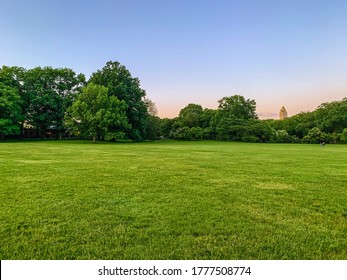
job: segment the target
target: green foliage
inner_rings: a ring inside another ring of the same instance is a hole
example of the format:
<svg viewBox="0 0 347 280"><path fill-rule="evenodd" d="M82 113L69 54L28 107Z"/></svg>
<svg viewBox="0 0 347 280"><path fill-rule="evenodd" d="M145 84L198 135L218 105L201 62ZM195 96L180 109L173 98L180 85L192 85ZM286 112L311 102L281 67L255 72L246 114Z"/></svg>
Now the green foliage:
<svg viewBox="0 0 347 280"><path fill-rule="evenodd" d="M317 127L313 127L303 139L303 142L306 143L319 143L327 140L327 135L323 132Z"/></svg>
<svg viewBox="0 0 347 280"><path fill-rule="evenodd" d="M73 105L69 108L65 117L65 125L70 132L93 138L93 142L95 143L97 138L118 140L116 138L124 138L124 134L122 132L129 127L125 113L126 105L124 101L120 101L117 97L108 95L108 88L90 83L84 88L82 93L77 98Z"/></svg>
<svg viewBox="0 0 347 280"><path fill-rule="evenodd" d="M158 139L161 135L161 120L160 118L156 116L150 115L148 118L146 131L145 138L145 139L150 140L154 140Z"/></svg>
<svg viewBox="0 0 347 280"><path fill-rule="evenodd" d="M294 142L300 141L300 139L307 143L317 143L320 141L324 141L333 143L337 143L339 140L339 135L347 125L347 98L345 98L340 101L336 101L322 104L313 112L304 112L283 120L266 120L267 123L277 130L286 130L292 139L296 139ZM318 128L319 132L315 129L311 131L314 128Z"/></svg>
<svg viewBox="0 0 347 280"><path fill-rule="evenodd" d="M173 129L173 125L175 121L175 119L163 118L160 123L160 132L161 136L162 136L167 139L168 138L170 137L170 133Z"/></svg>
<svg viewBox="0 0 347 280"><path fill-rule="evenodd" d="M246 122L242 120L236 120L238 119L223 117L225 118L221 118L216 128L217 135L216 136L217 140L242 141L241 140L242 136L245 136L247 128Z"/></svg>
<svg viewBox="0 0 347 280"><path fill-rule="evenodd" d="M187 127L191 127L189 128L195 127L199 127L200 125L200 120L203 114L203 109L201 105L195 104L188 104L185 108L181 109L180 113L179 114L179 119L182 123L182 126Z"/></svg>
<svg viewBox="0 0 347 280"><path fill-rule="evenodd" d="M257 120L250 120L249 122L248 120L247 132L248 136L256 137L252 139L258 138L259 143L260 142L275 142L276 138L276 131L264 122ZM244 141L247 142L258 142L256 141Z"/></svg>
<svg viewBox="0 0 347 280"><path fill-rule="evenodd" d="M347 98L345 98L340 101L335 101L328 103L324 103L320 105L316 111L314 111L315 121L316 126L322 131L331 133L336 132L341 133L346 126L347 128Z"/></svg>
<svg viewBox="0 0 347 280"><path fill-rule="evenodd" d="M344 128L344 129L341 134L340 137L341 141L345 142L346 144L347 142L347 128Z"/></svg>
<svg viewBox="0 0 347 280"><path fill-rule="evenodd" d="M20 111L21 99L16 89L5 85L0 81L0 137L2 141L6 135L19 134L20 130L20 124L21 116Z"/></svg>
<svg viewBox="0 0 347 280"><path fill-rule="evenodd" d="M142 140L146 132L148 117L148 107L144 99L146 94L144 90L140 88L140 82L138 78L133 78L128 70L118 62L109 61L102 69L97 71L91 75L89 82L99 85L104 86L108 88L108 95L117 97L120 100L125 102L126 106L126 113L130 126L128 126L126 133L129 138L135 140Z"/></svg>
<svg viewBox="0 0 347 280"><path fill-rule="evenodd" d="M212 126L212 121L217 111L218 110L216 110L205 108L200 116L200 121L199 121L202 128L211 128Z"/></svg>
<svg viewBox="0 0 347 280"><path fill-rule="evenodd" d="M276 132L276 142L281 143L290 143L292 142L292 138L291 137L286 130L279 130L277 131Z"/></svg>
<svg viewBox="0 0 347 280"><path fill-rule="evenodd" d="M171 138L178 140L199 140L203 139L204 135L204 129L203 129L199 127L191 127L183 126L185 127L181 127L171 133Z"/></svg>
<svg viewBox="0 0 347 280"><path fill-rule="evenodd" d="M341 133L337 133L335 132L331 134L331 143L335 144L340 142L341 138L342 133L341 135Z"/></svg>
<svg viewBox="0 0 347 280"><path fill-rule="evenodd" d="M274 142L276 138L275 135L275 130L265 123L258 120L252 119L247 121L242 119L226 118L222 118L218 125L216 129L217 135L217 140L241 141L246 142Z"/></svg>
<svg viewBox="0 0 347 280"><path fill-rule="evenodd" d="M28 70L25 76L25 89L30 99L30 103L28 111L28 117L27 122L41 130L42 137L44 137L46 129L50 127L60 131L63 129L63 121L66 110L72 103L75 96L80 90L85 83L85 79L83 75L77 75L70 69L64 68L58 69L50 67L36 67L36 68Z"/></svg>
<svg viewBox="0 0 347 280"><path fill-rule="evenodd" d="M219 105L219 109L223 112L223 116L229 118L246 120L253 119L257 119L256 110L256 104L255 100L245 99L243 96L239 95L233 95L235 96L225 97L218 101Z"/></svg>
<svg viewBox="0 0 347 280"><path fill-rule="evenodd" d="M24 121L28 119L28 111L30 104L30 98L27 93L25 89L26 73L26 69L19 67L14 66L14 67L3 66L0 70L0 82L5 86L10 87L14 91L20 96L20 103L19 101L20 108L20 112L15 111L17 116L15 121L19 121L23 127ZM13 134L18 134L16 129Z"/></svg>

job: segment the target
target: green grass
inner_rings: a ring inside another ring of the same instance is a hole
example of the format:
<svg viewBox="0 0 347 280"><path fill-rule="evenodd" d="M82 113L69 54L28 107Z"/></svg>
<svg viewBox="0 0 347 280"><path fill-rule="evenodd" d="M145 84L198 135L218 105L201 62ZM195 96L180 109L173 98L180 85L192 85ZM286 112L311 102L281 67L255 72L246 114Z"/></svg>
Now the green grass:
<svg viewBox="0 0 347 280"><path fill-rule="evenodd" d="M49 142L0 143L0 259L347 259L347 145L326 145L323 149L318 145L280 144L254 144L204 141L200 142L190 142L106 143L93 144L81 141L53 141Z"/></svg>

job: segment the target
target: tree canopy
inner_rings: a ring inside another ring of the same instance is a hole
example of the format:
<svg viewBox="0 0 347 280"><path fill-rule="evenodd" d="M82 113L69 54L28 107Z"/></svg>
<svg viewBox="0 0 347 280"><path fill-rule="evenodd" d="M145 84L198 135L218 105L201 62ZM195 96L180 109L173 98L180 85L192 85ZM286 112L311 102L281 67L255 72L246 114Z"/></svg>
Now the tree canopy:
<svg viewBox="0 0 347 280"><path fill-rule="evenodd" d="M120 100L124 101L127 106L126 113L128 119L129 127L126 132L127 136L131 139L135 140L139 140L143 139L146 132L146 128L148 117L148 113L147 106L144 100L146 93L140 86L140 80L131 76L131 74L127 68L119 63L120 62L108 61L102 69L95 72L90 76L89 82L107 87L109 95L117 97Z"/></svg>
<svg viewBox="0 0 347 280"><path fill-rule="evenodd" d="M230 118L247 120L252 119L256 119L258 118L256 112L256 104L255 100L245 99L243 96L239 95L234 95L229 97L225 97L218 101L219 105L218 109L219 108L223 114L223 116L229 117Z"/></svg>
<svg viewBox="0 0 347 280"><path fill-rule="evenodd" d="M124 101L120 101L117 97L108 95L108 88L90 83L89 83L78 96L76 100L68 110L65 119L65 125L72 133L83 136L92 137L94 144L98 138L101 139L116 140L123 137L123 130L128 127L127 118L125 113L126 105Z"/></svg>
<svg viewBox="0 0 347 280"><path fill-rule="evenodd" d="M57 69L50 67L36 67L36 68L28 70L26 76L26 84L25 89L31 101L29 108L28 123L40 129L44 138L45 130L49 127L53 127L59 131L63 129L63 120L66 110L72 103L74 97L79 91L85 83L84 75L76 75L76 73L70 69L66 68Z"/></svg>

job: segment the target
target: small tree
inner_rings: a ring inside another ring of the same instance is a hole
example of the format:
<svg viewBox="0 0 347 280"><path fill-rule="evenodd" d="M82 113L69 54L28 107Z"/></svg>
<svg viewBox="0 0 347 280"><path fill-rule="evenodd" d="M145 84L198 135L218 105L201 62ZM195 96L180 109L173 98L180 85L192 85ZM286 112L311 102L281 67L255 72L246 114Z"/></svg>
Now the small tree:
<svg viewBox="0 0 347 280"><path fill-rule="evenodd" d="M98 136L103 139L110 139L120 135L114 132L120 132L124 131L124 129L129 127L125 113L126 105L124 101L120 101L117 97L108 95L108 88L90 83L84 88L82 93L77 98L77 99L69 109L65 118L65 124L69 131L73 133L89 137L92 137L94 144Z"/></svg>

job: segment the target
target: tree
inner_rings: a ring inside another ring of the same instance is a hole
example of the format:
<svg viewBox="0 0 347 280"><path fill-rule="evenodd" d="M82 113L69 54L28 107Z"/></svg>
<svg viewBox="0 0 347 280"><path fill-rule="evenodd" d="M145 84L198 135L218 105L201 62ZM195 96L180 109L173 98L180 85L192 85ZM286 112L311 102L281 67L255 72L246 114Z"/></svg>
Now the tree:
<svg viewBox="0 0 347 280"><path fill-rule="evenodd" d="M20 111L16 118L20 123L20 135L23 136L23 129L25 121L28 119L28 111L30 103L30 97L25 89L26 81L26 76L27 70L21 67L12 66L14 67L3 66L0 70L0 81L3 85L11 88L19 95L21 100L19 105L20 107ZM13 133L16 134L18 133Z"/></svg>
<svg viewBox="0 0 347 280"><path fill-rule="evenodd" d="M200 126L203 128L210 128L211 126L211 121L216 113L217 110L205 108L200 116Z"/></svg>
<svg viewBox="0 0 347 280"><path fill-rule="evenodd" d="M223 112L223 116L226 117L237 119L249 120L250 119L256 119L258 118L256 112L256 104L255 100L245 99L243 96L239 95L233 95L235 96L225 97L218 101L219 105L219 109Z"/></svg>
<svg viewBox="0 0 347 280"><path fill-rule="evenodd" d="M21 106L21 99L18 93L15 88L10 88L12 87L7 86L0 82L0 139L4 141L5 135L11 135L20 133L20 125L21 115L20 113L21 109L20 104Z"/></svg>
<svg viewBox="0 0 347 280"><path fill-rule="evenodd" d="M144 98L144 101L147 107L147 111L149 116L156 116L158 113L158 111L154 102L151 100L147 98Z"/></svg>
<svg viewBox="0 0 347 280"><path fill-rule="evenodd" d="M108 95L108 88L90 83L84 88L82 93L78 95L77 99L68 110L65 119L65 125L70 132L88 137L92 137L94 144L98 136L109 140L113 139L122 138L124 129L128 128L127 118L125 113L126 105L124 101L120 101L117 97Z"/></svg>
<svg viewBox="0 0 347 280"><path fill-rule="evenodd" d="M276 133L276 142L281 143L290 143L292 141L291 137L286 130L277 130Z"/></svg>
<svg viewBox="0 0 347 280"><path fill-rule="evenodd" d="M146 94L144 90L140 88L140 82L138 78L133 78L128 70L118 62L108 61L106 66L92 74L92 75L89 81L95 84L104 86L108 88L108 95L117 97L120 100L124 101L127 106L126 113L130 125L126 131L128 138L135 140L142 140L146 132L146 125L148 118L147 106L144 100Z"/></svg>
<svg viewBox="0 0 347 280"><path fill-rule="evenodd" d="M165 138L169 138L170 136L170 132L172 131L174 122L175 122L175 119L163 118L160 123L160 134Z"/></svg>
<svg viewBox="0 0 347 280"><path fill-rule="evenodd" d="M314 111L315 123L318 128L322 131L332 133L334 132L341 133L346 126L347 128L347 98L345 98L340 101L335 101L321 104L318 109Z"/></svg>
<svg viewBox="0 0 347 280"><path fill-rule="evenodd" d="M308 143L319 143L323 141L326 141L326 134L319 129L318 127L313 127L303 139L303 142Z"/></svg>
<svg viewBox="0 0 347 280"><path fill-rule="evenodd" d="M27 121L39 130L41 135L41 139L45 139L46 128L54 128L57 132L57 138L63 128L63 121L66 110L72 103L73 99L85 83L85 78L83 74L78 75L70 69L66 68L57 69L50 67L37 67L27 71L25 81L25 89L30 99Z"/></svg>
<svg viewBox="0 0 347 280"><path fill-rule="evenodd" d="M144 101L147 107L148 118L147 120L146 127L146 131L144 137L145 139L150 140L154 140L158 139L160 135L160 130L161 120L157 115L156 117L157 113L158 112L154 102L147 98L144 98Z"/></svg>
<svg viewBox="0 0 347 280"><path fill-rule="evenodd" d="M180 120L183 124L183 126L192 127L199 127L200 125L200 119L203 113L203 109L201 105L195 104L188 104L186 107L180 110L179 117Z"/></svg>
<svg viewBox="0 0 347 280"><path fill-rule="evenodd" d="M147 125L146 133L145 135L145 139L150 140L155 140L159 138L161 133L160 127L161 125L161 119L157 116L150 115L148 118Z"/></svg>
<svg viewBox="0 0 347 280"><path fill-rule="evenodd" d="M243 141L252 141L252 142L261 140L256 135L252 135L252 133L249 126L255 124L250 122L258 119L255 112L256 108L256 104L254 100L246 99L242 96L238 95L233 95L235 96L225 97L218 101L219 105L218 109L214 115L213 113L210 122L211 130L215 132L216 139L220 140ZM254 127L253 131L259 131L260 126L258 127Z"/></svg>

